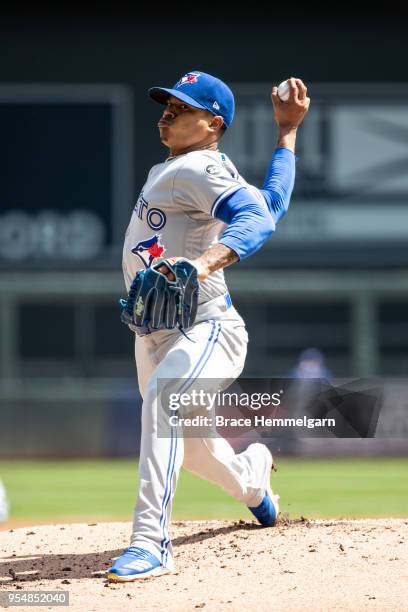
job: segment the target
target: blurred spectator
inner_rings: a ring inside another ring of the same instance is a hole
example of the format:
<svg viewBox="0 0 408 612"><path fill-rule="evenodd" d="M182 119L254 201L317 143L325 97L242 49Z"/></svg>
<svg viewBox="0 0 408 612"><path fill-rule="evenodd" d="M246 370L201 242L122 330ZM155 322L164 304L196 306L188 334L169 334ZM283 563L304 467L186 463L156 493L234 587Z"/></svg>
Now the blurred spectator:
<svg viewBox="0 0 408 612"><path fill-rule="evenodd" d="M8 520L8 515L9 507L5 488L1 480L0 481L0 522L4 522Z"/></svg>
<svg viewBox="0 0 408 612"><path fill-rule="evenodd" d="M302 351L299 356L296 364L288 373L288 377L296 379L288 387L286 395L287 402L290 407L290 416L296 418L303 418L303 416L318 418L320 417L321 403L316 400L321 391L321 379L330 379L333 375L327 367L322 352L315 348L310 347ZM303 437L311 434L298 428L289 428L285 434L284 438L280 440L280 445L283 452L287 454L301 455L303 447Z"/></svg>
<svg viewBox="0 0 408 612"><path fill-rule="evenodd" d="M329 378L333 375L326 366L323 354L317 348L308 348L301 352L296 365L289 373L289 377L302 378Z"/></svg>

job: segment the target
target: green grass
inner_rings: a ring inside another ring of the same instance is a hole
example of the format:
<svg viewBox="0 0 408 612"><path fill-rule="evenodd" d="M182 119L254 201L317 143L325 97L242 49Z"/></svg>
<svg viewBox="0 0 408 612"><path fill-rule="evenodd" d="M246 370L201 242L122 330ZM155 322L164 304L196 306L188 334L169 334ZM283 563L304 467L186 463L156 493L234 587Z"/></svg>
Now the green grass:
<svg viewBox="0 0 408 612"><path fill-rule="evenodd" d="M12 506L11 518L27 521L96 520L130 520L136 496L137 484L137 465L135 461L121 460L79 461L45 461L0 461L0 477L5 483ZM408 516L408 458L365 459L290 459L279 459L278 472L273 474L273 487L281 495L281 510L289 513L291 517L403 517ZM173 513L174 519L234 519L252 517L244 505L237 502L217 487L182 470L176 495Z"/></svg>

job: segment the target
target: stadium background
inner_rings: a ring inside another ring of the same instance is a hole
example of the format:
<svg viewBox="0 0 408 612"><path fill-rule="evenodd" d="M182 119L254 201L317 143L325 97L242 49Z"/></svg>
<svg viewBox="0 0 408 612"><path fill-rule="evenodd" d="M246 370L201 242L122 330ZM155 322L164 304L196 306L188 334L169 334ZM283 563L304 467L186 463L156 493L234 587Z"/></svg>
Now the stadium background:
<svg viewBox="0 0 408 612"><path fill-rule="evenodd" d="M109 458L137 457L140 405L132 355L132 335L119 323L117 299L122 296L121 243L128 219L149 168L165 157L155 126L160 110L145 94L148 86L172 83L187 70L199 69L219 75L235 89L238 108L235 125L225 139L225 148L247 179L260 182L275 141L267 88L291 75L300 76L309 86L313 106L298 139L298 176L289 215L264 249L248 261L226 272L234 303L246 320L251 341L244 375L251 376L287 376L303 349L314 346L321 350L333 377L383 377L398 379L397 398L387 416L387 434L375 440L300 441L277 450L283 465L280 485L298 513L324 508L323 499L336 500L347 488L349 502L343 512L357 516L373 512L370 502L382 486L392 489L394 516L404 514L401 472L406 466L408 420L404 379L408 363L408 221L405 214L408 191L406 146L408 85L402 68L408 45L407 31L397 16L357 13L323 17L310 9L291 16L277 12L271 17L254 13L210 20L199 15L139 16L134 12L53 12L37 7L3 16L0 27L0 124L3 142L0 154L0 472L11 498L11 518L51 519L60 516L88 516L127 517L134 494L134 461L117 464ZM209 516L209 505L188 506L200 483L183 475L178 513L184 516ZM235 516L242 511L213 490L211 515ZM300 485L305 468L316 487L312 507ZM119 490L114 504L111 497L105 515L99 507L116 485ZM359 500L363 481L370 490L362 507ZM44 460L76 459L71 463L40 463ZM354 460L355 455L378 456L376 460ZM339 514L338 507L328 505L327 513ZM351 464L358 471L350 486Z"/></svg>

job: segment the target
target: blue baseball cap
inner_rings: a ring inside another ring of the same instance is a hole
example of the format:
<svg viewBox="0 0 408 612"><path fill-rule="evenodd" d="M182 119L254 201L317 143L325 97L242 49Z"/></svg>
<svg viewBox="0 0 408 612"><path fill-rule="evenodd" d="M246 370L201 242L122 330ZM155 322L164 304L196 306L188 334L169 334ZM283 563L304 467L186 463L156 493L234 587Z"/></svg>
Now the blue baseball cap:
<svg viewBox="0 0 408 612"><path fill-rule="evenodd" d="M165 105L170 94L177 98L196 108L204 109L215 115L222 116L224 120L224 125L228 128L232 122L235 108L234 96L231 90L223 81L209 74L199 71L192 71L187 73L175 84L173 88L153 87L148 90L149 95L156 101Z"/></svg>

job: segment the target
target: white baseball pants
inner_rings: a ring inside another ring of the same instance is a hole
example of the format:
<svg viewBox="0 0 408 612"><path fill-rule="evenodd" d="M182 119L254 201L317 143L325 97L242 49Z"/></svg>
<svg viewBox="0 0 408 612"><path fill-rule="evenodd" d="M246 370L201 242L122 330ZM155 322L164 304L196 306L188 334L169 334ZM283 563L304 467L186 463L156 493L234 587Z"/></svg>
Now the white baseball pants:
<svg viewBox="0 0 408 612"><path fill-rule="evenodd" d="M142 547L155 555L166 568L174 569L174 561L169 531L172 503L181 466L220 486L235 498L249 506L259 506L265 492L265 482L269 451L262 445L256 444L236 455L228 441L221 437L201 438L189 438L176 435L161 437L157 436L158 412L160 405L157 399L157 378L178 379L236 379L243 370L246 354L248 338L244 322L232 306L223 315L196 323L187 333L192 342L181 334L179 330L164 330L142 337L136 336L135 351L140 392L143 398L142 415L142 433L139 469L139 493L134 515L131 545Z"/></svg>

